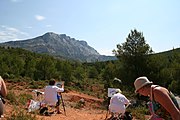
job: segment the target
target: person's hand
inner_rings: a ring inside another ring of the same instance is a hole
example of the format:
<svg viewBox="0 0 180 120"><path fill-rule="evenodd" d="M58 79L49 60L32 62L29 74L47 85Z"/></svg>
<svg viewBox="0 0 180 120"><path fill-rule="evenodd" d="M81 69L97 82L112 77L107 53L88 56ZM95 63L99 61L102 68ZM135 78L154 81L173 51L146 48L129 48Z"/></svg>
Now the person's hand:
<svg viewBox="0 0 180 120"><path fill-rule="evenodd" d="M132 103L128 102L130 103L126 104L126 108Z"/></svg>
<svg viewBox="0 0 180 120"><path fill-rule="evenodd" d="M64 88L64 81L62 81L61 84L62 85L61 88Z"/></svg>

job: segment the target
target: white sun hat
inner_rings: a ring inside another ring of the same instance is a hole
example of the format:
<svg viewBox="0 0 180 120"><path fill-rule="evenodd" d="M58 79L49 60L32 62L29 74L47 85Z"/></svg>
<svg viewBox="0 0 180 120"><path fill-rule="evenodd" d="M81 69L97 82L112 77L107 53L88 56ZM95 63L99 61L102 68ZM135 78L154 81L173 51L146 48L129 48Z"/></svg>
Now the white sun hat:
<svg viewBox="0 0 180 120"><path fill-rule="evenodd" d="M147 77L143 76L144 77L139 77L135 80L134 84L135 88L135 93L141 88L148 84L153 84L153 82L149 81Z"/></svg>
<svg viewBox="0 0 180 120"><path fill-rule="evenodd" d="M116 89L115 92L117 93L121 93L123 92L119 89Z"/></svg>

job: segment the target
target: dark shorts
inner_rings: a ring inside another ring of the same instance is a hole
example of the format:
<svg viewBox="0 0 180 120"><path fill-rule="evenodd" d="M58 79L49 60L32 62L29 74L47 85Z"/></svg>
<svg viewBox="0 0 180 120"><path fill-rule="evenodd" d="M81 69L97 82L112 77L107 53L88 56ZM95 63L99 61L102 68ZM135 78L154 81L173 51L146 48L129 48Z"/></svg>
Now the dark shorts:
<svg viewBox="0 0 180 120"><path fill-rule="evenodd" d="M56 104L56 107L60 105L60 102L61 96L57 94L57 98L58 100Z"/></svg>

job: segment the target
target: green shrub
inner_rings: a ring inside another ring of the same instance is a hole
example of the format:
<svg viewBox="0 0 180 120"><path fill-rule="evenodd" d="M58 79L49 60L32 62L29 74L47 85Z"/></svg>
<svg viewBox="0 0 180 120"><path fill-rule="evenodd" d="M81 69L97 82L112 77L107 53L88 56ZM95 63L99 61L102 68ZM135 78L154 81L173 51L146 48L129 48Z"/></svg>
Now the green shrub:
<svg viewBox="0 0 180 120"><path fill-rule="evenodd" d="M7 73L4 73L3 76L4 79L7 79L11 76Z"/></svg>

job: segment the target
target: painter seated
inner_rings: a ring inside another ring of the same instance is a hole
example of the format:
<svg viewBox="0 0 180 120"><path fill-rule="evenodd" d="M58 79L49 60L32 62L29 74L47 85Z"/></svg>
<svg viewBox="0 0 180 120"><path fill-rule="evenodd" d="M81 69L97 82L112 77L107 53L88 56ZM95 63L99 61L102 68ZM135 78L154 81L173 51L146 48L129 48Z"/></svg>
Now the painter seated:
<svg viewBox="0 0 180 120"><path fill-rule="evenodd" d="M130 101L124 96L126 95L123 95L121 90L120 89L116 89L115 94L111 97L110 102L109 109L111 113L115 113L122 114L122 116L123 116L126 110L126 106L130 104Z"/></svg>
<svg viewBox="0 0 180 120"><path fill-rule="evenodd" d="M49 85L45 87L44 94L44 98L45 102L49 105L55 106L58 114L59 113L60 113L59 106L60 102L59 104L59 98L58 94L59 92L63 92L64 90L64 85L63 83L61 87L58 87L54 84L57 82L53 79L49 81Z"/></svg>

